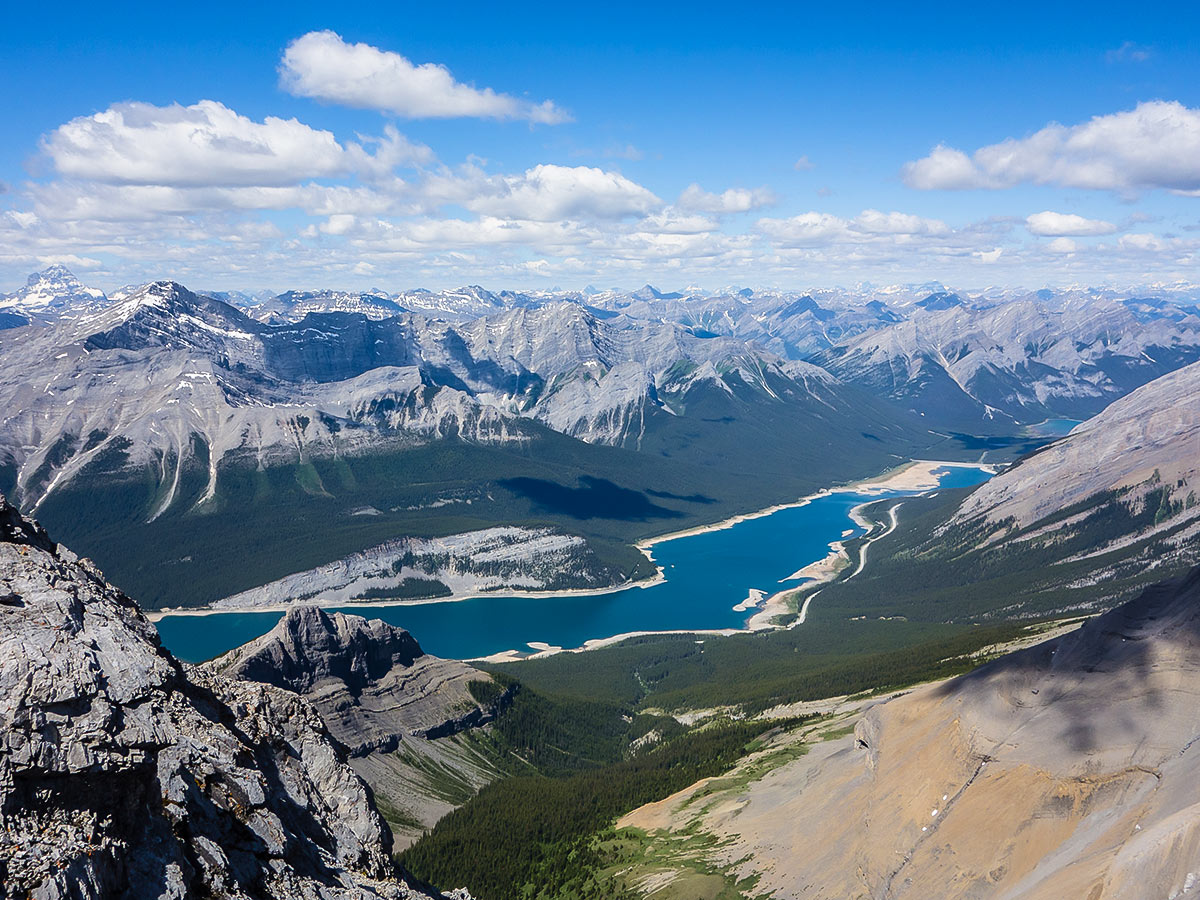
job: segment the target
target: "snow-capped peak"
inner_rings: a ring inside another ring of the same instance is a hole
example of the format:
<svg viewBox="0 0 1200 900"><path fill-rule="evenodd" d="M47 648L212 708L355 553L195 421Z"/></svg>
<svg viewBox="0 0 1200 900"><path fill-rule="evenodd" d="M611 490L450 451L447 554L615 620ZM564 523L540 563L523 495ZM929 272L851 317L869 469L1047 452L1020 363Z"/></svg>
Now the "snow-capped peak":
<svg viewBox="0 0 1200 900"><path fill-rule="evenodd" d="M24 315L32 319L42 320L89 311L106 300L104 292L98 289L85 286L63 265L52 265L41 271L29 275L25 286L15 292L0 296L0 309Z"/></svg>

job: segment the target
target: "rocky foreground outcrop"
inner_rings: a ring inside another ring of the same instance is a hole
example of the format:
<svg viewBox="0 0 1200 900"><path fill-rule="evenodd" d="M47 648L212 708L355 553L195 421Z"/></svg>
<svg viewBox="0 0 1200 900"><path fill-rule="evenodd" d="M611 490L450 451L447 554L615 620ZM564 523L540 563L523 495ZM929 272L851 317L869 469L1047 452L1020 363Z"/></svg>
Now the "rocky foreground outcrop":
<svg viewBox="0 0 1200 900"><path fill-rule="evenodd" d="M335 612L330 613L313 606L293 607L270 632L210 662L205 667L233 678L274 685L306 696L319 709L332 732L357 758L376 750L394 750L404 738L437 738L489 722L496 709L480 705L467 687L473 681L490 681L492 677L462 662L427 655L409 632L381 621Z"/></svg>
<svg viewBox="0 0 1200 900"><path fill-rule="evenodd" d="M722 838L722 858L742 875L761 874L755 890L779 897L969 900L1158 900L1200 896L1200 568L1183 579L1161 584L1070 634L1007 656L949 683L924 687L873 707L860 717L852 734L811 744L806 754L725 795L694 789L628 816L623 824L675 830L697 826Z"/></svg>
<svg viewBox="0 0 1200 900"><path fill-rule="evenodd" d="M94 566L59 547L0 497L0 882L5 896L17 898L335 898L341 900L426 897L396 878L388 828L372 803L369 789L347 764L312 705L292 691L185 668L160 646L156 631L130 599L106 583Z"/></svg>
<svg viewBox="0 0 1200 900"><path fill-rule="evenodd" d="M378 621L302 605L291 609L270 632L204 665L206 669L240 681L262 682L300 694L317 709L335 739L347 748L351 765L372 787L393 828L398 845L406 845L499 773L491 761L469 742L453 740L454 736L489 723L512 697L503 691L493 703L480 704L468 688L472 681L490 681L492 677L464 663L426 655L410 632Z"/></svg>

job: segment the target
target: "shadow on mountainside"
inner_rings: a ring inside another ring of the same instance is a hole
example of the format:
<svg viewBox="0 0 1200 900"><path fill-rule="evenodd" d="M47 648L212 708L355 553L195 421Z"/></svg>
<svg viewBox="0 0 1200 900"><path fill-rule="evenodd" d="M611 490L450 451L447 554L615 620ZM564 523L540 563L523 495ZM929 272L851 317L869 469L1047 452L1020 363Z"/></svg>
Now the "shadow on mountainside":
<svg viewBox="0 0 1200 900"><path fill-rule="evenodd" d="M1182 577L1147 587L1139 596L1084 624L1079 630L1005 656L938 688L935 697L961 699L969 709L1002 709L1005 715L1017 712L1016 727L1025 728L1039 715L1051 714L1044 725L1064 749L1083 756L1122 745L1135 747L1145 740L1154 716L1166 713L1170 696L1180 690L1173 672L1200 671L1200 565Z"/></svg>
<svg viewBox="0 0 1200 900"><path fill-rule="evenodd" d="M563 514L579 519L601 518L628 521L643 521L654 518L681 518L684 513L651 502L643 492L625 488L605 479L583 476L579 478L580 487L572 488L544 479L522 477L500 480L498 484L532 501L536 508L549 512Z"/></svg>

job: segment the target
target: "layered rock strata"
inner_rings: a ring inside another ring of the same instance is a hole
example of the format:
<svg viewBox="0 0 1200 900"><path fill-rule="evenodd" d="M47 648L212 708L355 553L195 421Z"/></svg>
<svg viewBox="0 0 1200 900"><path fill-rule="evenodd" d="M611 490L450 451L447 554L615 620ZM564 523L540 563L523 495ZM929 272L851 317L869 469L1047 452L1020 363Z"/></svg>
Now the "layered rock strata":
<svg viewBox="0 0 1200 900"><path fill-rule="evenodd" d="M492 703L480 704L468 688L472 681L490 682L492 677L464 663L426 655L409 632L379 621L300 605L292 608L269 633L206 664L206 668L237 680L262 682L302 694L320 713L334 738L347 748L351 765L373 788L401 846L407 844L499 773L485 747L473 744L467 732L487 724L512 698L505 691Z"/></svg>
<svg viewBox="0 0 1200 900"><path fill-rule="evenodd" d="M949 683L928 686L871 707L848 735L810 744L808 753L725 795L694 789L628 816L624 824L660 829L700 828L720 836L721 856L742 874L759 873L756 890L775 896L874 900L937 897L946 900L1121 900L1196 896L1200 886L1200 568L1185 578L1160 584L1072 633L1007 656Z"/></svg>

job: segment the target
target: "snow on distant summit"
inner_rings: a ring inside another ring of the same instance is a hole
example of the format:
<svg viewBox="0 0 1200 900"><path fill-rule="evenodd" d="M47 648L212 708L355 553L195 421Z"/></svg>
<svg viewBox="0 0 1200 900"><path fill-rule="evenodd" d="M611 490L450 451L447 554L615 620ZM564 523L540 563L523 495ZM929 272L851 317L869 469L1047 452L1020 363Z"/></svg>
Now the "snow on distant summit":
<svg viewBox="0 0 1200 900"><path fill-rule="evenodd" d="M685 413L703 383L690 374L701 369L724 395L742 391L745 404L828 405L837 390L832 381L787 369L777 357L738 338L704 336L670 322L597 317L575 302L497 310L491 315L456 324L407 312L377 319L359 310L309 310L302 321L263 322L220 300L193 293L177 283L160 280L130 291L95 313L62 320L0 344L0 473L11 477L10 492L32 506L97 460L119 454L131 464L146 463L168 473L157 515L174 501L187 465L207 468L205 499L215 494L218 464L227 456L252 456L262 465L293 457L364 451L386 445L421 443L452 435L481 444L527 442L535 423L591 443L638 447L647 430Z"/></svg>
<svg viewBox="0 0 1200 900"><path fill-rule="evenodd" d="M44 270L30 275L24 287L10 294L0 295L0 328L22 326L92 311L103 305L107 299L103 291L83 285L68 269L60 265L52 265Z"/></svg>
<svg viewBox="0 0 1200 900"><path fill-rule="evenodd" d="M33 323L44 327L0 340L0 470L10 493L31 505L105 453L141 461L174 459L171 483L201 444L210 497L223 456L252 455L260 461L429 441L450 435L482 443L524 443L539 426L591 443L638 449L686 444L686 428L708 429L736 405L738 413L791 424L828 409L854 408L864 393L888 405L886 412L920 428L976 435L1004 433L1053 417L1083 418L1148 381L1200 358L1200 320L1191 288L1123 293L1107 289L953 291L935 282L897 288L858 287L804 291L765 289L686 294L645 286L637 290L492 292L474 284L453 290L291 291L269 297L245 292L195 293L170 280L117 290L109 297L53 266L0 303L9 328Z"/></svg>

